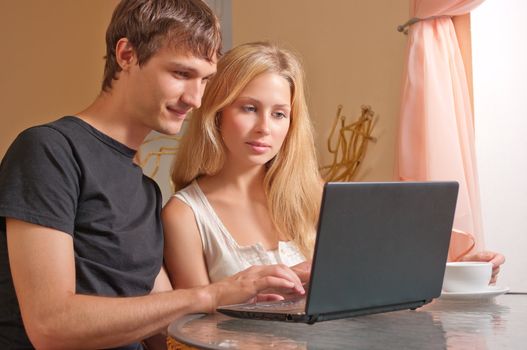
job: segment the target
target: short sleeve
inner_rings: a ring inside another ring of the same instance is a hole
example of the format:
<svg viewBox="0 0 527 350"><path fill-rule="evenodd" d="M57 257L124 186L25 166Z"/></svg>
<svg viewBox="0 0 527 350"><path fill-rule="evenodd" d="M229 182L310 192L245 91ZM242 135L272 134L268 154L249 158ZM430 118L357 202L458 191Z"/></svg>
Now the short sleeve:
<svg viewBox="0 0 527 350"><path fill-rule="evenodd" d="M56 229L73 235L77 204L80 191L79 187L81 172L69 140L57 130L46 126L41 126L28 129L20 134L8 150L0 166L0 216L14 218L31 223Z"/></svg>

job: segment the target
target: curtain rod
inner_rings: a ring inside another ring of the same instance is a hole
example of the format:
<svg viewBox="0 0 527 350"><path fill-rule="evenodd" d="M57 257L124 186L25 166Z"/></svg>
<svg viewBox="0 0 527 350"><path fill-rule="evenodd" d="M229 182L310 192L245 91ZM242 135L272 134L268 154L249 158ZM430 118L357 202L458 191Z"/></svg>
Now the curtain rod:
<svg viewBox="0 0 527 350"><path fill-rule="evenodd" d="M445 15L441 15L437 16L433 16L424 18L413 17L403 24L397 26L397 31L401 32L406 35L407 33L408 35L408 28L412 25L418 22L426 20L436 19L446 17L450 18L453 16Z"/></svg>

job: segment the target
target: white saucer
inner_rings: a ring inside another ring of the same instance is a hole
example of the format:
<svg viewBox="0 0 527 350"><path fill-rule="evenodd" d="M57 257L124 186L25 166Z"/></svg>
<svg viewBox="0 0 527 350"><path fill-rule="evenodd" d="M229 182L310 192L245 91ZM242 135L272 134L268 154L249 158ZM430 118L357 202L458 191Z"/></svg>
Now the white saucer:
<svg viewBox="0 0 527 350"><path fill-rule="evenodd" d="M467 292L450 292L442 291L440 298L443 299L485 299L492 298L505 293L509 291L509 287L492 286L488 286L487 289L481 291Z"/></svg>

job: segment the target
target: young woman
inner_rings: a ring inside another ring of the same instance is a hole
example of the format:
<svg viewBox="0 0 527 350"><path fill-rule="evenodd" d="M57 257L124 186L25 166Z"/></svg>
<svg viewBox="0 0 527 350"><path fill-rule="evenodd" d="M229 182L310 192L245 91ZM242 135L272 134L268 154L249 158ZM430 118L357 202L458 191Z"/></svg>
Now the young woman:
<svg viewBox="0 0 527 350"><path fill-rule="evenodd" d="M252 265L277 264L296 265L311 258L322 189L322 183L318 171L311 124L305 100L303 71L297 58L290 52L268 43L252 43L235 47L219 60L217 73L209 83L203 97L201 108L193 113L174 162L172 177L176 192L163 209L165 237L165 261L174 289L204 285L234 274ZM296 268L299 273L305 265L300 264Z"/></svg>
<svg viewBox="0 0 527 350"><path fill-rule="evenodd" d="M209 284L236 273L250 266L279 263L294 267L295 272L307 279L309 274L309 263L296 265L311 258L322 189L315 153L311 123L308 115L304 93L303 71L297 58L290 52L268 43L250 43L232 49L218 63L218 71L207 87L200 108L193 114L174 163L172 178L177 193L169 200L162 212L165 236L165 263L174 288L185 288ZM463 257L469 261L490 261L494 265L491 283L495 282L504 258L502 254L485 251Z"/></svg>

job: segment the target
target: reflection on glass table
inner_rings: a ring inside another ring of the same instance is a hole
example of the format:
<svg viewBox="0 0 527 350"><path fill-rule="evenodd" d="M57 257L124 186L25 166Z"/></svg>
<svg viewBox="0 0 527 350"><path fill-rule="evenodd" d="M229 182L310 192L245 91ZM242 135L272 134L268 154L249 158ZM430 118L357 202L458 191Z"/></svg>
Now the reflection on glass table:
<svg viewBox="0 0 527 350"><path fill-rule="evenodd" d="M384 349L388 348L407 349L522 349L527 343L527 295L518 295L506 294L495 298L463 299L438 299L415 311L406 310L317 323L312 325L281 322L237 319L218 314L208 315L193 315L187 316L171 324L169 328L169 335L179 342L198 348L211 349L355 349Z"/></svg>

